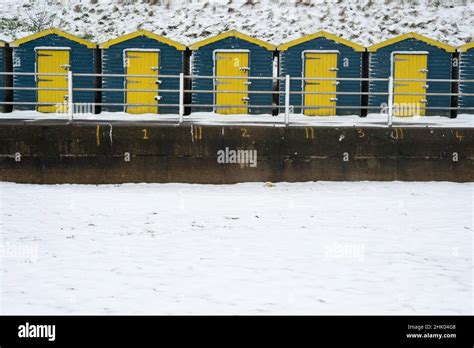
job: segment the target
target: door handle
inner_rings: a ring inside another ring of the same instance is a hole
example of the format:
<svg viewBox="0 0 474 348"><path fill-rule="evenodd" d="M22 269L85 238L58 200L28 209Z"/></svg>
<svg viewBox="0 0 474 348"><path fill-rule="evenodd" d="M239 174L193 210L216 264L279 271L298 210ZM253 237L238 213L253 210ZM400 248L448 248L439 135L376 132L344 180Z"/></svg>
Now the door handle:
<svg viewBox="0 0 474 348"><path fill-rule="evenodd" d="M62 68L68 70L71 68L71 65L67 64L63 64L59 66Z"/></svg>
<svg viewBox="0 0 474 348"><path fill-rule="evenodd" d="M338 81L334 82L331 83L336 86L337 86L341 83Z"/></svg>
<svg viewBox="0 0 474 348"><path fill-rule="evenodd" d="M246 103L249 101L249 97L242 97L242 101Z"/></svg>
<svg viewBox="0 0 474 348"><path fill-rule="evenodd" d="M242 71L250 71L250 67L240 67L239 70Z"/></svg>
<svg viewBox="0 0 474 348"><path fill-rule="evenodd" d="M338 98L330 98L330 101L334 101L332 102L338 101Z"/></svg>
<svg viewBox="0 0 474 348"><path fill-rule="evenodd" d="M247 86L249 86L253 83L251 82L244 82L243 84Z"/></svg>
<svg viewBox="0 0 474 348"><path fill-rule="evenodd" d="M339 69L335 67L331 67L333 68L330 68L327 70L332 71L339 71Z"/></svg>
<svg viewBox="0 0 474 348"><path fill-rule="evenodd" d="M157 80L153 82L156 83L154 84L161 85L162 81L161 80Z"/></svg>
<svg viewBox="0 0 474 348"><path fill-rule="evenodd" d="M417 71L420 71L418 72L425 73L429 72L429 70L427 69L421 69Z"/></svg>
<svg viewBox="0 0 474 348"><path fill-rule="evenodd" d="M160 69L157 67L151 67L151 70L153 71L157 71Z"/></svg>
<svg viewBox="0 0 474 348"><path fill-rule="evenodd" d="M427 100L426 99L422 99L421 98L420 103L422 103L426 104L427 102Z"/></svg>

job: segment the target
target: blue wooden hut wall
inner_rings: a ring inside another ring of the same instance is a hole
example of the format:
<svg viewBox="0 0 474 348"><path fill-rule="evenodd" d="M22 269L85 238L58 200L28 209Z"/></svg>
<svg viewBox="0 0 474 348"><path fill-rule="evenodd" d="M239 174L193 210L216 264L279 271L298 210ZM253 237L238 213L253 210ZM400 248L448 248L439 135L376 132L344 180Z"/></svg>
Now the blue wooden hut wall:
<svg viewBox="0 0 474 348"><path fill-rule="evenodd" d="M124 59L124 50L129 49L159 49L159 65L158 76L163 75L177 75L189 72L189 57L187 53L187 47L179 43L153 33L144 30L140 30L100 44L102 51L102 74L125 74ZM102 91L102 110L109 111L124 111L126 107L122 106L105 105L108 103L126 103L125 92L120 92ZM160 93L158 92L161 97L158 110L159 114L175 114L179 112L178 106L172 107L160 106L160 104L179 104L179 94L166 92ZM121 89L125 87L124 78L110 77L104 76L102 79L102 85L104 89ZM159 89L179 90L179 78L159 78L161 82Z"/></svg>
<svg viewBox="0 0 474 348"><path fill-rule="evenodd" d="M459 71L459 80L474 80L474 42L472 42L462 46L457 50L460 52ZM474 114L474 101L474 96L460 96L458 100L459 105L459 109L458 113L467 113ZM461 82L459 85L459 92L466 94L474 94L474 83ZM468 108L473 108L473 109L466 109Z"/></svg>
<svg viewBox="0 0 474 348"><path fill-rule="evenodd" d="M6 60L6 44L5 42L0 40L0 72L5 72L7 71ZM2 89L0 89L0 102L5 102L5 97L6 91ZM0 86L2 87L6 87L5 83L6 79L5 75L0 75ZM0 111L5 111L6 107L6 105L2 104L0 104Z"/></svg>
<svg viewBox="0 0 474 348"><path fill-rule="evenodd" d="M193 52L192 57L192 75L210 76L214 76L214 50L249 50L249 54L250 76L273 77L273 59L276 46L270 44L233 30L221 34L191 45L190 47ZM267 94L252 94L252 91L273 91L273 85L272 80L256 80L248 79L251 83L248 90L249 101L248 104L248 112L251 114L272 114L273 96L271 93ZM209 112L213 111L213 107L196 107L199 105L209 105L214 103L214 97L212 93L192 93L192 112ZM214 90L214 84L212 79L192 79L192 90ZM269 108L252 108L252 105L269 105Z"/></svg>
<svg viewBox="0 0 474 348"><path fill-rule="evenodd" d="M337 76L341 78L362 78L362 61L365 48L362 46L329 33L321 31L278 46L278 50L280 54L279 73L281 77L288 75L292 77L303 77L303 66L304 62L303 55L303 51L339 51L338 62L338 72ZM336 107L341 106L349 107L354 105L354 108L342 108L336 109L336 115L361 115L361 96L356 94L354 95L337 95ZM350 92L361 93L361 81L340 81L337 87L337 92ZM290 94L290 103L296 113L302 113L302 109L297 106L303 105L303 94ZM303 91L303 85L301 80L294 80L290 82L290 92L299 92ZM280 107L285 106L285 96L280 93L279 103ZM285 90L284 82L280 81L280 92Z"/></svg>
<svg viewBox="0 0 474 348"><path fill-rule="evenodd" d="M70 48L70 70L76 73L83 73L92 74L96 73L96 44L61 31L57 29L47 29L47 30L16 40L9 45L13 48L13 72L35 72L36 66L36 55L35 48L40 47L66 47ZM37 102L37 94L35 90L19 90L15 89L13 95L13 102ZM36 81L34 76L18 75L13 75L13 87L36 87ZM73 88L95 88L95 78L92 76L78 76L73 79ZM94 103L96 93L93 91L74 91L74 103ZM32 110L36 110L36 105L14 105L14 109Z"/></svg>
<svg viewBox="0 0 474 348"><path fill-rule="evenodd" d="M369 78L388 78L391 74L392 61L391 57L393 52L404 52L419 51L428 52L428 68L427 79L452 79L452 59L455 48L437 41L415 33L408 33L372 46L368 48L369 54ZM447 95L445 96L427 96L427 107L446 108L444 109L426 109L426 115L450 115L451 97ZM384 95L369 95L368 105L373 108L369 109L369 113L379 113L382 104L388 105L388 97ZM451 93L451 82L428 82L429 87L426 93ZM388 92L388 82L382 81L371 81L369 84L369 92Z"/></svg>

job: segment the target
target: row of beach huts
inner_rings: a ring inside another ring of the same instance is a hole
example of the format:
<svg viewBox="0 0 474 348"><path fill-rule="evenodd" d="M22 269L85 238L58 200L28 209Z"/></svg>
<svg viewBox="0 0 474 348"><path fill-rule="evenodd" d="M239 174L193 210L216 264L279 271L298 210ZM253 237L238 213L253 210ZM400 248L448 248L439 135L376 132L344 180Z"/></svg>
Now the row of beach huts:
<svg viewBox="0 0 474 348"><path fill-rule="evenodd" d="M285 80L271 80L277 76L290 76L290 103L296 113L308 115L364 115L368 112L377 112L381 105L388 102L388 76L408 80L394 85L394 103L422 104L421 115L453 115L457 112L474 113L474 83L462 80L474 80L474 42L456 48L416 33L407 33L369 47L365 47L327 32L321 31L277 46L233 30L221 34L187 46L148 31L140 30L108 41L98 45L57 29L49 29L8 43L0 41L0 103L6 113L12 110L35 110L46 113L58 111L55 105L67 99L67 79L60 75L73 70L74 102L97 104L97 111L168 114L179 113L179 74L192 75L186 82L186 98L187 110L233 114L270 114L284 104L285 93L274 94L270 91L284 91ZM51 74L36 75L27 73Z"/></svg>

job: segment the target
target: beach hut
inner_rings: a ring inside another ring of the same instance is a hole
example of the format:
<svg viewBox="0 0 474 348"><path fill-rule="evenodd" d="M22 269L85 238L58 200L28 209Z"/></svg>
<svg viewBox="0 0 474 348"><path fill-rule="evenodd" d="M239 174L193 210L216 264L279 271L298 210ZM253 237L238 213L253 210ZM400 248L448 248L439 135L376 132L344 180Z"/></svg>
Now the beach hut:
<svg viewBox="0 0 474 348"><path fill-rule="evenodd" d="M189 74L189 57L186 46L159 35L144 30L140 30L103 43L98 46L102 49L102 85L104 89L124 89L128 91L102 91L103 110L110 111L125 111L132 114L155 113L178 113L179 93L179 77L160 77L160 75L178 75L182 73ZM133 76L125 77L108 77L106 74L149 75L141 77ZM174 90L177 92L164 92L160 93L160 89L165 90ZM126 105L109 105L111 104L128 104Z"/></svg>
<svg viewBox="0 0 474 348"><path fill-rule="evenodd" d="M273 62L276 46L236 31L232 30L196 43L190 46L193 52L192 59L192 75L208 76L216 76L223 77L218 79L198 78L192 78L192 89L206 91L213 90L217 93L205 93L193 92L192 97L193 111L214 111L220 114L270 114L272 110L273 95L269 93L251 93L255 92L272 92L272 79L251 79L247 77L273 77ZM235 93L226 93L226 91L239 91ZM237 78L224 78L228 76ZM198 105L209 105L204 107Z"/></svg>
<svg viewBox="0 0 474 348"><path fill-rule="evenodd" d="M458 48L459 55L459 80L474 80L474 42L471 42ZM459 92L462 94L472 94L469 96L460 96L458 100L459 109L459 113L469 113L474 114L474 96L472 96L474 93L474 82L460 82L459 87Z"/></svg>
<svg viewBox="0 0 474 348"><path fill-rule="evenodd" d="M36 73L53 74L36 76L28 75L14 75L13 84L15 88L38 88L38 90L15 89L13 95L14 107L18 109L36 110L47 113L68 111L65 105L68 99L67 90L68 84L67 79L64 75L70 70L74 73L91 74L96 73L96 44L54 28L42 31L14 41L10 45L13 51L13 73ZM92 91L74 91L73 98L74 103L94 105L96 93ZM95 76L74 76L73 83L73 88L95 88ZM53 88L57 90L41 90L46 88ZM34 105L35 101L40 105Z"/></svg>
<svg viewBox="0 0 474 348"><path fill-rule="evenodd" d="M361 97L361 81L337 81L336 78L362 78L362 71L363 55L365 51L364 47L353 42L324 31L320 31L283 44L277 47L280 54L279 75L283 77L287 75L300 78L320 78L328 80L291 80L290 87L290 92L303 92L308 94L290 94L290 105L293 106L295 112L310 116L355 115L360 115ZM280 93L280 105L285 105L284 95ZM280 82L280 90L285 91L284 83ZM352 93L343 95L336 94L337 92ZM325 93L323 94L310 94L311 93Z"/></svg>
<svg viewBox="0 0 474 348"><path fill-rule="evenodd" d="M394 115L399 116L434 115L450 115L451 100L452 84L448 82L424 81L428 79L452 79L452 61L455 48L427 37L414 33L407 33L369 47L369 77L374 78L387 78L392 75L395 79L394 88ZM369 106L373 107L372 112L378 111L388 104L388 97L384 95L369 95ZM370 93L386 93L388 89L388 81L370 81L369 86ZM426 93L440 93L449 95L440 95L430 96ZM408 80L421 80L419 81L406 81Z"/></svg>

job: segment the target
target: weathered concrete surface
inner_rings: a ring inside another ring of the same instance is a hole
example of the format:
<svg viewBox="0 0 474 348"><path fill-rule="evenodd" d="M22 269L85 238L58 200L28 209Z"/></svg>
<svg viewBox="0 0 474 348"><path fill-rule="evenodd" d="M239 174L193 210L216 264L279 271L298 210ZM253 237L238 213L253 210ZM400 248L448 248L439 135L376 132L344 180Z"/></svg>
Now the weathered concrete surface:
<svg viewBox="0 0 474 348"><path fill-rule="evenodd" d="M357 180L408 180L427 181L436 180L466 182L474 179L474 129L418 128L378 128L280 127L172 126L145 124L130 125L82 124L65 125L11 124L0 126L0 180L27 183L83 183L87 184L141 182L233 183L245 181L274 181ZM237 164L221 164L217 162L217 151L226 148L235 149L257 150L258 158L257 168ZM130 161L126 162L126 153L130 153Z"/></svg>

